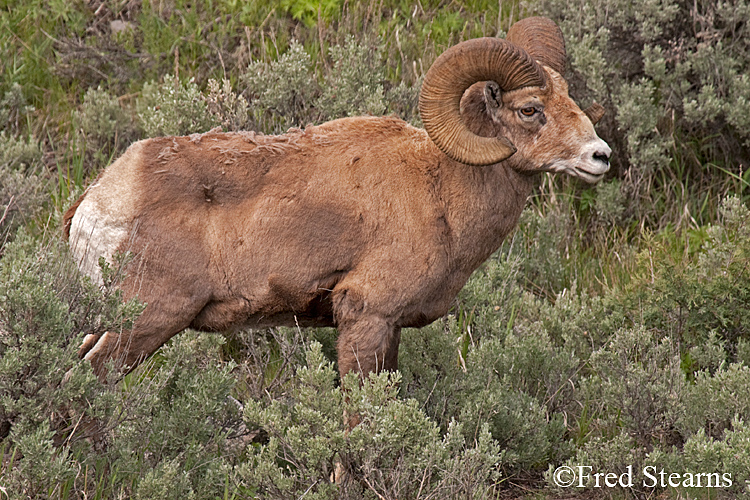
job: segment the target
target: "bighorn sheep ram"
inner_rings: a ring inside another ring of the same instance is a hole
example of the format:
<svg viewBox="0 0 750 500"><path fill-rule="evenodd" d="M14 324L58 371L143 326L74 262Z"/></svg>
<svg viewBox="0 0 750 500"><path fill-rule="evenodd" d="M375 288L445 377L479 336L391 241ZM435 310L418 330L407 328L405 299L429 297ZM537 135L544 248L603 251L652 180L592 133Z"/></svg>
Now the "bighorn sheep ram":
<svg viewBox="0 0 750 500"><path fill-rule="evenodd" d="M424 326L445 314L472 272L497 249L517 222L539 172L564 172L593 184L609 170L610 147L597 136L593 125L604 111L597 105L584 112L571 99L563 76L566 56L562 33L555 23L542 17L516 22L505 39L483 38L465 41L443 52L425 76L419 102L424 131L393 117L357 117L340 119L273 137L247 132L152 138L135 143L94 182L64 216L65 233L81 271L100 281L99 257L109 260L118 252L131 252L132 258L121 287L126 298L137 296L147 307L128 332L86 336L79 352L101 376L106 360L115 359L123 370L131 369L181 330L222 331L238 326L263 327L274 325L337 326L339 372L396 369L401 328Z"/></svg>

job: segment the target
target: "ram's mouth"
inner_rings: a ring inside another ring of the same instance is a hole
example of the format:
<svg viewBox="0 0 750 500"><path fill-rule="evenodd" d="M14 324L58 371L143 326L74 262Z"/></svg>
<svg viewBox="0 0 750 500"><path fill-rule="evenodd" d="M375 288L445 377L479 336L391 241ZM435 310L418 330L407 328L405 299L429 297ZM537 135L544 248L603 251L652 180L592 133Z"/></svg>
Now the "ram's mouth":
<svg viewBox="0 0 750 500"><path fill-rule="evenodd" d="M571 174L580 178L590 184L594 184L600 181L604 176L609 169L608 165L604 170L592 172L587 169L583 168L579 166L574 168Z"/></svg>
<svg viewBox="0 0 750 500"><path fill-rule="evenodd" d="M588 183L594 184L600 181L609 170L609 165L599 161L563 160L555 162L544 170L557 173L562 173L579 178Z"/></svg>

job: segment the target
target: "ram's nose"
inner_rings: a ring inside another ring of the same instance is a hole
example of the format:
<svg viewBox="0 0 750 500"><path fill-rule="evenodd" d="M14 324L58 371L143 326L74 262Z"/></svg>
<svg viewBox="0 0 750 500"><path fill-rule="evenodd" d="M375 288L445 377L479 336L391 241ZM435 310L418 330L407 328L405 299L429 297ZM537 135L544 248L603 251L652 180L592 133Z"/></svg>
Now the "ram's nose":
<svg viewBox="0 0 750 500"><path fill-rule="evenodd" d="M598 182L609 169L609 161L611 154L611 149L605 141L598 138L585 146L582 152L580 164L576 168L578 176L590 183Z"/></svg>
<svg viewBox="0 0 750 500"><path fill-rule="evenodd" d="M598 139L586 147L586 153L591 154L591 159L596 165L596 163L600 164L600 167L603 167L605 172L609 169L610 157L612 152L611 149L606 142L600 139Z"/></svg>
<svg viewBox="0 0 750 500"><path fill-rule="evenodd" d="M598 151L593 154L593 159L602 163L607 166L608 169L609 165L609 160L611 151Z"/></svg>

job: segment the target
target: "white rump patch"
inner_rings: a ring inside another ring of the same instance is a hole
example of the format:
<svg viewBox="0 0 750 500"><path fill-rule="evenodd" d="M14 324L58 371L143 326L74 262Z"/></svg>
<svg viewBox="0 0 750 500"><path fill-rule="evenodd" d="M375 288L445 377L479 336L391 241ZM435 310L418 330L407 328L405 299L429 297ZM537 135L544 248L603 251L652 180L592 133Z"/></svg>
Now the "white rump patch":
<svg viewBox="0 0 750 500"><path fill-rule="evenodd" d="M95 283L102 285L103 281L99 261L100 257L104 257L109 264L114 264L112 257L120 250L124 249L134 230L133 224L135 207L138 198L133 179L140 169L142 143L136 143L129 148L124 155L107 168L99 180L88 189L83 200L78 207L71 222L69 243L72 253L81 272L91 277Z"/></svg>
<svg viewBox="0 0 750 500"><path fill-rule="evenodd" d="M79 268L81 272L91 277L96 284L103 285L103 280L98 258L103 257L112 265L112 257L128 238L129 232L127 227L122 224L117 224L81 203L75 215L71 228L70 246Z"/></svg>

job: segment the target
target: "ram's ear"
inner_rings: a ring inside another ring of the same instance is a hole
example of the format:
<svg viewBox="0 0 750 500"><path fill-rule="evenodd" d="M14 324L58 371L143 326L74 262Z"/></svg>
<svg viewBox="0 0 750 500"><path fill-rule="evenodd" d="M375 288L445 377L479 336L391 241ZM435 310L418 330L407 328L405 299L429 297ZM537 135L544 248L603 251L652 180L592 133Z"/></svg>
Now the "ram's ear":
<svg viewBox="0 0 750 500"><path fill-rule="evenodd" d="M500 87L496 82L492 81L486 81L484 88L484 93L485 103L488 111L493 112L497 111L502 105L502 91Z"/></svg>
<svg viewBox="0 0 750 500"><path fill-rule="evenodd" d="M605 108L594 101L587 109L583 110L586 115L591 121L594 125L601 120L605 113Z"/></svg>
<svg viewBox="0 0 750 500"><path fill-rule="evenodd" d="M484 137L494 137L502 134L504 132L499 127L496 118L502 106L501 101L502 96L500 92L499 87L494 81L482 81L474 84L466 91L460 103L460 111L462 120L465 125L472 133Z"/></svg>

